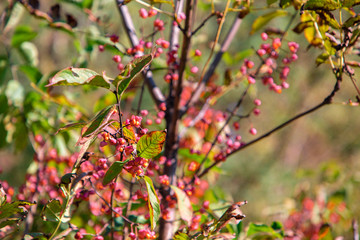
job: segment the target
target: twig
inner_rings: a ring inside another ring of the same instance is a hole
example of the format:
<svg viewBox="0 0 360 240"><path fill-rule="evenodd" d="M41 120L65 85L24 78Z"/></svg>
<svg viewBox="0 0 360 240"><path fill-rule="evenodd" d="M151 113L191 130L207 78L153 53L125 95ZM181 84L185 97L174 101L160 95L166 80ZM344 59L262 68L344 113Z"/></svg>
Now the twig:
<svg viewBox="0 0 360 240"><path fill-rule="evenodd" d="M120 13L128 36L132 46L134 47L138 45L139 43L138 37L137 37L134 25L131 17L127 7L124 3L124 0L116 0L117 5ZM165 97L163 95L161 91L154 81L152 72L150 70L148 66L142 73L145 79L145 81L150 92L152 97L158 106L165 101ZM137 54L142 57L143 53L144 52L139 52Z"/></svg>
<svg viewBox="0 0 360 240"><path fill-rule="evenodd" d="M96 189L96 188L92 182L90 178L89 181L93 189L98 196L109 208L111 210L115 213L122 217L126 222L132 225L137 225L137 224L133 222L116 210L104 199Z"/></svg>
<svg viewBox="0 0 360 240"><path fill-rule="evenodd" d="M205 18L202 22L192 33L192 35L195 35L205 24L210 18L216 15L215 13L211 13L210 15Z"/></svg>
<svg viewBox="0 0 360 240"><path fill-rule="evenodd" d="M353 219L352 223L353 239L354 240L359 240L359 228L358 221L355 219Z"/></svg>
<svg viewBox="0 0 360 240"><path fill-rule="evenodd" d="M340 90L340 88L341 76L336 76L337 78L335 85L331 93L319 104L314 107L299 114L290 119L276 127L259 137L245 144L239 148L233 151L226 155L226 158L246 148L252 145L269 136L273 133L276 132L281 129L298 119L307 115L317 110L326 105L331 104L334 96L335 96L336 92ZM206 174L214 167L220 163L222 161L217 161L202 171L197 177L200 178ZM337 74L339 73L334 73Z"/></svg>
<svg viewBox="0 0 360 240"><path fill-rule="evenodd" d="M212 150L216 144L218 138L222 132L228 124L233 116L235 116L248 91L249 88L249 84L247 87L240 98L230 114L230 115L225 122L222 127L218 132L214 139L210 148L207 152L205 156L202 160L193 177L191 181L191 183L194 182L195 179L198 173L200 172L201 168L205 162L209 155Z"/></svg>
<svg viewBox="0 0 360 240"><path fill-rule="evenodd" d="M182 109L180 114L184 115L189 107L193 105L199 99L201 94L204 90L206 85L210 78L213 74L221 59L222 59L222 55L227 51L237 32L241 24L242 20L239 14L236 18L223 43L220 50L215 56L213 61L210 65L207 71L204 76L198 84L197 87L192 95L192 96Z"/></svg>

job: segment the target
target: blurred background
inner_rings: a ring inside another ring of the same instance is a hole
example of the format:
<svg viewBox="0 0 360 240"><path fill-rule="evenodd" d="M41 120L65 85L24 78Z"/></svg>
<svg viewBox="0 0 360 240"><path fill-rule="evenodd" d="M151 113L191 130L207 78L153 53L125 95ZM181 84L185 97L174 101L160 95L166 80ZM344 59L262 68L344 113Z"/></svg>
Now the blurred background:
<svg viewBox="0 0 360 240"><path fill-rule="evenodd" d="M0 159L1 179L16 187L24 181L24 173L33 160L33 149L31 143L35 135L40 134L64 155L76 150L73 145L77 138L76 134L63 133L53 137L56 130L70 121L92 116L103 105L116 102L103 91L90 88L59 88L48 90L44 87L55 72L70 66L86 67L99 72L105 71L108 76L116 76L119 72L117 65L111 60L113 55L130 47L120 16L113 0L91 1L40 1L39 10L56 15L61 23L71 24L69 15L77 20L73 31L49 26L43 19L34 17L22 6L16 5L16 14L11 16L11 21L0 34L0 120ZM314 199L336 197L346 202L350 215L358 218L360 211L358 203L360 178L360 124L358 120L360 108L344 104L350 99L355 100L356 92L350 79L344 78L340 91L334 99L334 103L300 119L256 144L232 156L222 166L222 174L209 180L219 194L232 201L248 200L248 204L243 210L247 221L261 221L267 223L279 219L284 220L290 211L297 206L304 196ZM315 59L321 52L314 48L307 49L308 44L303 35L291 31L301 17L297 14L285 38L300 43L298 62L291 66L289 80L290 88L279 94L269 91L259 83L249 94L262 100L261 115L241 121L239 130L245 142L255 138L248 133L249 121L258 131L259 136L299 113L320 103L333 89L334 77L327 63L316 67ZM249 34L254 20L268 10L262 10L266 4L258 2L254 8L258 10L251 13L245 18L237 35L216 72L215 83L221 85L224 80L225 70L237 71L245 58L262 43L260 34L265 28L253 34ZM203 56L190 62L200 67L198 76L190 75L189 81L196 81L207 59L217 28L213 27L217 23L214 17L195 35L192 48L202 50ZM150 34L148 22L138 17L138 10L144 6L134 1L128 4L139 36L146 36ZM241 88L236 88L220 99L214 107L223 111L232 106L241 92ZM288 16L273 19L267 27L285 29L295 11L290 7ZM197 24L210 13L210 1L199 1ZM129 91L123 108L130 111L136 108L138 95L133 91ZM106 51L100 52L97 46L107 44L111 34L119 35L119 42L116 47L108 46ZM228 14L220 39L221 43L236 16L235 12ZM167 91L163 76L167 71L154 71L156 81L166 95ZM142 109L154 109L150 94L146 91ZM166 67L165 57L154 60L153 68ZM10 1L0 1L0 13L4 12ZM224 9L224 1L214 1L217 9ZM91 2L91 12L84 13L84 5ZM169 17L161 15L167 26L171 23ZM50 10L57 3L61 6L60 11ZM167 5L163 4L164 11L172 11ZM163 34L166 39L169 33L165 30ZM125 62L131 59L123 55Z"/></svg>

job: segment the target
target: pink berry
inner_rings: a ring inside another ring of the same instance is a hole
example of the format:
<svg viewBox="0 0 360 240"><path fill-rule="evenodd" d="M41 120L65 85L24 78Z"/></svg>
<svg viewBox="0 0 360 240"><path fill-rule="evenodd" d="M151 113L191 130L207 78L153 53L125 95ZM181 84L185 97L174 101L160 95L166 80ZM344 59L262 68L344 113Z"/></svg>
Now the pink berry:
<svg viewBox="0 0 360 240"><path fill-rule="evenodd" d="M148 12L143 8L142 7L139 11L139 13L140 17L145 19L146 18L148 17Z"/></svg>
<svg viewBox="0 0 360 240"><path fill-rule="evenodd" d="M254 115L258 116L260 113L260 109L256 108L253 110Z"/></svg>
<svg viewBox="0 0 360 240"><path fill-rule="evenodd" d="M158 12L154 9L150 9L148 12L148 16L150 17L155 16Z"/></svg>
<svg viewBox="0 0 360 240"><path fill-rule="evenodd" d="M152 42L146 42L145 44L145 48L147 48L148 49L152 47Z"/></svg>
<svg viewBox="0 0 360 240"><path fill-rule="evenodd" d="M196 49L195 52L195 56L201 56L202 54L200 50L198 49Z"/></svg>
<svg viewBox="0 0 360 240"><path fill-rule="evenodd" d="M268 35L264 32L260 34L262 35L261 36L262 40L266 41L268 39Z"/></svg>
<svg viewBox="0 0 360 240"><path fill-rule="evenodd" d="M120 63L117 65L118 70L122 71L123 69L124 71L124 64Z"/></svg>
<svg viewBox="0 0 360 240"><path fill-rule="evenodd" d="M114 55L112 59L113 61L117 63L121 62L121 57L118 55Z"/></svg>
<svg viewBox="0 0 360 240"><path fill-rule="evenodd" d="M279 38L275 38L273 41L272 45L274 49L276 49L280 48L282 43L281 44L281 39Z"/></svg>
<svg viewBox="0 0 360 240"><path fill-rule="evenodd" d="M255 78L251 77L253 76L248 76L247 80L248 78L248 83L251 84L255 84L256 82Z"/></svg>
<svg viewBox="0 0 360 240"><path fill-rule="evenodd" d="M184 14L183 12L179 14L179 18L182 20L185 20L186 18L185 12Z"/></svg>
<svg viewBox="0 0 360 240"><path fill-rule="evenodd" d="M261 104L261 100L260 99L256 99L255 98L254 103L256 106L260 106Z"/></svg>
<svg viewBox="0 0 360 240"><path fill-rule="evenodd" d="M252 128L249 130L250 134L255 135L257 134L257 130L254 128Z"/></svg>
<svg viewBox="0 0 360 240"><path fill-rule="evenodd" d="M198 67L196 66L194 66L190 69L191 73L195 73L194 74L198 72Z"/></svg>
<svg viewBox="0 0 360 240"><path fill-rule="evenodd" d="M105 48L104 45L99 45L98 48L100 52L103 52Z"/></svg>

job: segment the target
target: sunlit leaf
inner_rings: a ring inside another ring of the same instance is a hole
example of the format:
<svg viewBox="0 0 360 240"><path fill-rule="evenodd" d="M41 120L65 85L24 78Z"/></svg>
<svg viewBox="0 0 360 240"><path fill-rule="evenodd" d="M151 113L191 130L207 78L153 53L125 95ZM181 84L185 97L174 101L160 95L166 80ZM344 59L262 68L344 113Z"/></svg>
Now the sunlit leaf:
<svg viewBox="0 0 360 240"><path fill-rule="evenodd" d="M332 11L340 8L340 6L339 1L333 0L308 0L304 6L304 9L307 10L323 10Z"/></svg>
<svg viewBox="0 0 360 240"><path fill-rule="evenodd" d="M149 177L145 176L143 178L146 184L148 195L148 204L150 216L151 229L153 230L156 226L156 224L159 218L161 213L160 206L160 202L158 198L152 181Z"/></svg>
<svg viewBox="0 0 360 240"><path fill-rule="evenodd" d="M266 14L259 17L253 22L252 29L250 33L251 34L255 33L257 31L266 25L273 19L277 17L285 16L289 13L287 11L283 10L277 10Z"/></svg>
<svg viewBox="0 0 360 240"><path fill-rule="evenodd" d="M60 221L60 216L62 209L61 205L59 200L55 199L52 199L45 205L41 213L42 219L45 221L51 221L56 222Z"/></svg>
<svg viewBox="0 0 360 240"><path fill-rule="evenodd" d="M192 206L190 200L184 191L179 188L175 186L171 185L171 187L174 191L176 195L177 199L178 206L179 210L180 217L190 225L193 215Z"/></svg>
<svg viewBox="0 0 360 240"><path fill-rule="evenodd" d="M150 55L145 55L135 59L135 60L125 66L125 70L120 74L116 77L112 83L116 88L119 95L121 95L126 89L129 86L130 82L150 64L153 58L153 54L148 54Z"/></svg>
<svg viewBox="0 0 360 240"><path fill-rule="evenodd" d="M83 68L74 68L70 67L60 71L52 78L50 80L48 85L46 85L47 87L51 86L68 85L66 86L73 85L89 85L93 86L102 87L108 89L110 88L110 84L109 80L100 75L94 71L89 69Z"/></svg>
<svg viewBox="0 0 360 240"><path fill-rule="evenodd" d="M166 135L166 131L152 131L142 136L139 140L137 144L137 148L138 156L141 157L145 158L150 159L158 155L162 150L163 143L165 142Z"/></svg>
<svg viewBox="0 0 360 240"><path fill-rule="evenodd" d="M118 174L122 171L123 167L128 161L120 162L121 161L117 161L113 163L107 171L104 177L103 181L103 185L107 185L109 183L118 176Z"/></svg>

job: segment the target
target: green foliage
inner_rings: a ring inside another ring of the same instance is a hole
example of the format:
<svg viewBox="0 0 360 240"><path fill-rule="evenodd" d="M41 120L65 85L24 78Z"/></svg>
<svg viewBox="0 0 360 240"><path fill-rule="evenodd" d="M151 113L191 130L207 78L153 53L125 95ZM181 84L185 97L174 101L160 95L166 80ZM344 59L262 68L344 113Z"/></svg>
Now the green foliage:
<svg viewBox="0 0 360 240"><path fill-rule="evenodd" d="M59 222L60 220L60 216L62 209L62 207L59 200L55 199L53 199L49 201L44 207L41 214L43 220L46 221Z"/></svg>
<svg viewBox="0 0 360 240"><path fill-rule="evenodd" d="M137 148L138 156L143 158L150 159L156 156L162 151L162 147L165 141L166 135L166 131L153 131L146 134L140 138L137 144Z"/></svg>
<svg viewBox="0 0 360 240"><path fill-rule="evenodd" d="M152 181L150 177L144 176L143 178L145 182L148 194L148 205L150 216L151 229L154 229L156 226L156 224L161 215L160 202L158 198Z"/></svg>
<svg viewBox="0 0 360 240"><path fill-rule="evenodd" d="M123 167L128 161L121 162L117 161L113 163L107 171L105 175L103 180L103 184L106 185L116 178L121 172L123 168Z"/></svg>
<svg viewBox="0 0 360 240"><path fill-rule="evenodd" d="M272 11L259 17L253 22L252 27L250 34L252 34L259 30L267 24L273 19L279 17L288 15L288 12L283 10L274 10L276 11Z"/></svg>

